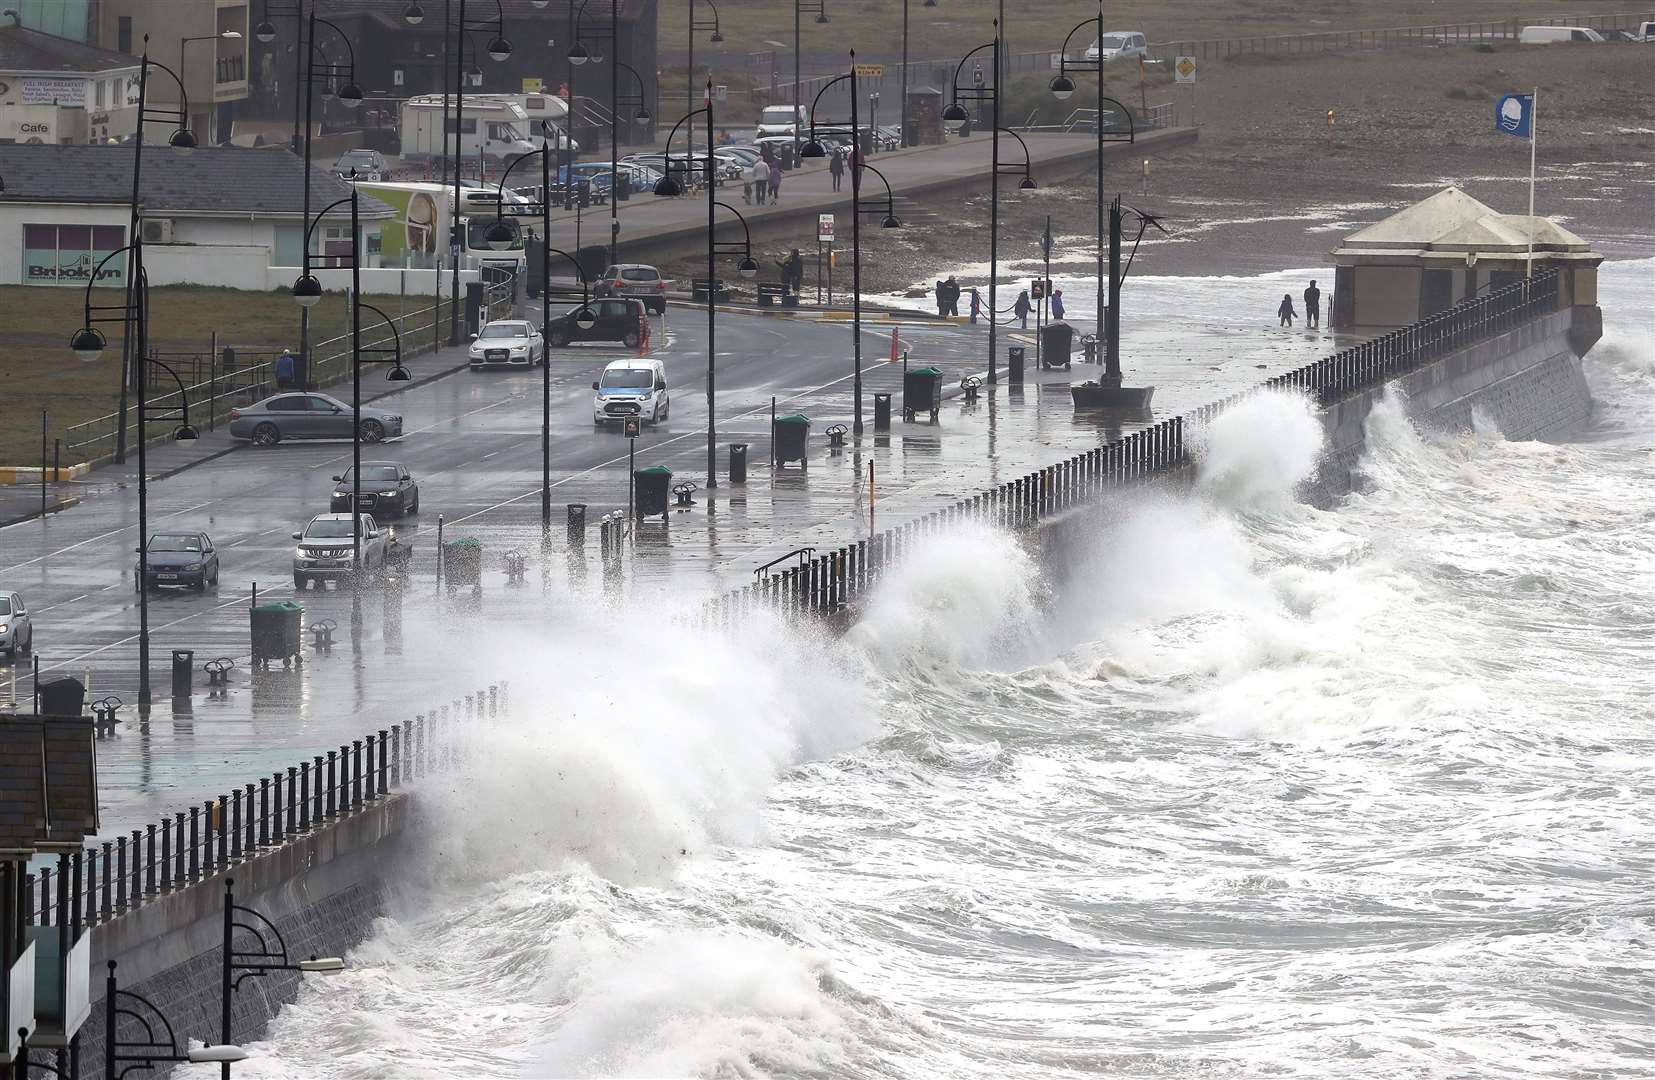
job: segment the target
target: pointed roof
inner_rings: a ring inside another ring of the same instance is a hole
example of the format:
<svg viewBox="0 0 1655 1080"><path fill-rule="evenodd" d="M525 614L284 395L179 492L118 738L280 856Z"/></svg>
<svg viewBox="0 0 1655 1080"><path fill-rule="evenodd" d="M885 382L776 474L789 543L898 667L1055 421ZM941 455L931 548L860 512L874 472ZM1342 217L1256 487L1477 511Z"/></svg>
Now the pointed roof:
<svg viewBox="0 0 1655 1080"><path fill-rule="evenodd" d="M1347 237L1345 246L1358 245L1373 248L1391 247L1415 249L1430 245L1439 238L1496 213L1493 209L1455 187L1449 187Z"/></svg>
<svg viewBox="0 0 1655 1080"><path fill-rule="evenodd" d="M1455 187L1449 187L1347 237L1333 255L1347 265L1356 262L1404 265L1418 260L1459 262L1470 257L1499 259L1524 256L1530 249L1532 229L1532 251L1553 260L1590 261L1601 259L1582 238L1547 217L1501 214Z"/></svg>

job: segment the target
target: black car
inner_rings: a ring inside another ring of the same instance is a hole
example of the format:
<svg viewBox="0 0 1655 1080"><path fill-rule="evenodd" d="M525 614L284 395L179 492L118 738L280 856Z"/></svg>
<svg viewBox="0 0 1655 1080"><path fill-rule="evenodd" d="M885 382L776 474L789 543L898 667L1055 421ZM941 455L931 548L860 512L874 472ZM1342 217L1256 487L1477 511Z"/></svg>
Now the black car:
<svg viewBox="0 0 1655 1080"><path fill-rule="evenodd" d="M219 560L210 537L202 532L160 533L151 536L147 546L147 555L140 551L141 558L134 566L135 589L187 586L203 592L209 585L216 586L219 579Z"/></svg>
<svg viewBox="0 0 1655 1080"><path fill-rule="evenodd" d="M577 324L576 315L580 309L578 305L549 322L546 335L549 347L562 347L574 342L589 341L618 342L629 348L638 348L647 332L647 315L642 301L630 298L608 298L591 301L589 305L597 317L591 329L583 329Z"/></svg>
<svg viewBox="0 0 1655 1080"><path fill-rule="evenodd" d="M397 462L375 461L363 462L360 488L361 512L380 518L417 513L419 509L419 489L406 466ZM353 490L353 472L348 468L345 473L333 477L334 485L329 508L331 513L350 513Z"/></svg>

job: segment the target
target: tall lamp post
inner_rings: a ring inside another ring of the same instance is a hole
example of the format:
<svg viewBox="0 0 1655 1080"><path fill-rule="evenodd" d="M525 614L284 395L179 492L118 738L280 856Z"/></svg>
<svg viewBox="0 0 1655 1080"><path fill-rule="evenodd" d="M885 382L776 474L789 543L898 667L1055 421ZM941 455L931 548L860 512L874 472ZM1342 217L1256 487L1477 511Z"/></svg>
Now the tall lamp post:
<svg viewBox="0 0 1655 1080"><path fill-rule="evenodd" d="M263 17L253 30L254 39L262 44L271 44L278 38L278 31L272 20L276 18L294 18L297 31L302 36L305 18L304 9L304 0L265 0ZM294 57L293 82L293 128L290 145L291 152L298 154L301 150L301 123L302 111L301 88L303 84L304 57L301 49L296 46L293 51Z"/></svg>
<svg viewBox="0 0 1655 1080"><path fill-rule="evenodd" d="M608 251L608 264L614 265L620 228L618 214L620 112L623 106L635 107L632 119L638 123L645 123L652 119L646 104L642 78L635 68L619 61L618 57L611 55L610 80L610 224ZM608 38L610 54L619 52L618 0L611 0L611 18L608 30L587 32L585 38ZM578 36L569 49L570 64L602 63L602 54L593 50ZM636 98L621 98L619 90L619 74L623 67L637 81L638 91ZM578 35L586 4L591 0L585 0L575 14L574 21ZM565 175L566 184L572 181L572 176Z"/></svg>
<svg viewBox="0 0 1655 1080"><path fill-rule="evenodd" d="M997 383L997 280L999 161L1000 107L1000 25L996 19L994 40L967 53L960 62L951 82L952 101L942 112L943 124L951 130L958 131L969 121L969 112L961 103L961 97L981 103L987 101L992 111L991 146L991 220L990 241L991 271L989 285L988 372L987 379L990 384ZM970 58L985 49L991 51L995 74L992 85L986 89L975 81L969 88L961 88L960 75Z"/></svg>
<svg viewBox="0 0 1655 1080"><path fill-rule="evenodd" d="M695 87L694 54L694 37L697 32L710 32L709 43L719 44L725 41L720 29L718 9L714 0L702 0L714 11L711 22L696 17L696 0L689 0L688 43L688 53L686 83L687 111L694 111L693 92ZM709 82L711 74L709 65Z"/></svg>
<svg viewBox="0 0 1655 1080"><path fill-rule="evenodd" d="M906 147L914 144L910 136L908 91L909 83L909 0L903 0L901 96L899 125L900 131L900 145ZM937 0L923 0L923 7L933 8L937 6Z"/></svg>
<svg viewBox="0 0 1655 1080"><path fill-rule="evenodd" d="M243 37L239 30L229 29L213 35L181 37L179 53L179 66L178 73L181 79L186 75L186 66L185 51L188 44L195 41L239 40ZM216 81L216 70L210 77ZM212 125L210 118L208 122L209 130Z"/></svg>
<svg viewBox="0 0 1655 1080"><path fill-rule="evenodd" d="M450 346L460 343L460 262L464 236L461 218L461 166L464 156L461 129L463 125L464 39L467 33L493 31L495 35L487 47L488 55L498 63L511 56L512 46L504 37L504 16L500 0L494 0L497 15L494 20L468 20L466 10L467 0L457 0L457 18L450 21L451 8L445 0L444 29L445 50L449 34L453 35L456 46L453 51L455 83L454 101L455 165L453 188L452 233L449 243L452 263L451 280ZM420 25L426 15L417 0L404 9L404 20L410 25ZM445 146L447 137L447 122L445 117Z"/></svg>
<svg viewBox="0 0 1655 1080"><path fill-rule="evenodd" d="M811 138L801 151L805 157L820 158L826 156L826 149L816 137L815 122L816 105L825 92L838 82L848 80L850 84L852 141L853 151L851 162L853 274L852 292L853 322L853 394L854 400L853 433L859 437L864 431L863 415L862 350L860 291L860 220L862 213L860 191L863 170L868 168L862 148L855 54L853 49L850 53L850 72L832 78L818 92L811 106ZM875 171L887 188L887 212L882 224L885 228L901 227L894 213L890 187L883 173Z"/></svg>
<svg viewBox="0 0 1655 1080"><path fill-rule="evenodd" d="M825 9L825 0L794 0L795 25L794 30L794 71L793 104L797 113L802 102L801 62L802 54L802 14L809 12L814 12L816 25L824 25L830 21ZM800 124L796 115L793 122L794 133L794 162L799 163L801 149ZM809 119L814 123L813 114Z"/></svg>
<svg viewBox="0 0 1655 1080"><path fill-rule="evenodd" d="M513 230L505 225L503 218L506 202L503 196L505 182L511 171L528 158L538 155L541 160L541 194L539 210L542 233L541 313L542 361L542 466L541 509L543 547L549 546L551 533L550 425L551 380L549 358L550 287L550 256L555 253L569 262L574 268L582 287L582 305L576 314L576 323L582 329L590 329L597 321L590 305L589 281L583 267L575 257L550 245L551 206L550 165L554 147L546 140L550 130L543 120L542 144L539 149L512 162L499 178L496 222L485 232L485 241L493 248L505 250L515 241Z"/></svg>
<svg viewBox="0 0 1655 1080"><path fill-rule="evenodd" d="M1099 0L1097 17L1080 22L1066 35L1061 49L1059 74L1051 80L1050 89L1057 100L1067 100L1077 89L1069 72L1096 72L1095 130L1097 137L1094 169L1096 181L1096 305L1099 330L1103 331L1109 317L1106 302L1106 289L1109 278L1105 269L1107 238L1104 162L1104 147L1106 142L1134 142L1135 125L1128 110L1118 102L1104 95L1104 62L1101 52L1097 61L1071 60L1068 55L1071 39L1087 26L1095 24L1100 40L1103 32L1102 2ZM1116 113L1126 119L1126 131L1108 131L1104 121L1105 103L1114 104Z"/></svg>
<svg viewBox="0 0 1655 1080"><path fill-rule="evenodd" d="M677 197L683 189L673 175L671 152L672 141L679 127L700 113L706 115L707 191L707 303L708 325L707 374L708 432L707 439L707 487L717 487L715 386L717 277L716 272L716 256L723 250L715 237L717 207L723 206L741 220L745 232L747 227L744 217L732 207L717 200L713 172L714 124L712 84L710 78L705 85L705 104L703 108L691 111L677 121L671 130L666 145L665 173L654 189L656 196ZM738 263L738 273L749 280L758 274L758 265L751 255L750 240L744 242L745 257ZM693 160L693 151L687 146L684 176L688 178Z"/></svg>
<svg viewBox="0 0 1655 1080"><path fill-rule="evenodd" d="M221 1039L223 1044L230 1044L232 1037L232 996L244 979L262 977L274 971L333 974L345 970L343 959L311 957L297 962L291 961L284 939L279 930L269 919L254 909L235 903L233 877L225 880L225 900L221 954ZM257 945L256 949L235 949L237 931ZM230 1080L230 1060L223 1060L222 1080Z"/></svg>

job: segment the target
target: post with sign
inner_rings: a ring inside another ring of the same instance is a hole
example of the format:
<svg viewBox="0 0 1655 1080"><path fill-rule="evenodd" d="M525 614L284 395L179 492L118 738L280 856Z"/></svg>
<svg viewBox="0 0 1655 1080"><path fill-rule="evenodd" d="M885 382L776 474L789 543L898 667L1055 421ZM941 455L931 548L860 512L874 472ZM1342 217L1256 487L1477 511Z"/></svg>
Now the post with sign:
<svg viewBox="0 0 1655 1080"><path fill-rule="evenodd" d="M636 441L640 434L641 424L641 416L631 416L624 419L624 433L629 441L629 450L627 520L633 521L635 491L635 453Z"/></svg>
<svg viewBox="0 0 1655 1080"><path fill-rule="evenodd" d="M825 248L830 250L834 241L835 223L835 215L831 213L820 213L818 217L818 231L817 236L818 250L817 283L817 304L822 304L823 257ZM832 299L831 260L830 259L827 280L827 303L831 305Z"/></svg>
<svg viewBox="0 0 1655 1080"><path fill-rule="evenodd" d="M1190 122L1192 127L1196 126L1196 84L1197 66L1194 56L1176 56L1174 64L1175 78L1176 84L1189 84L1191 93Z"/></svg>

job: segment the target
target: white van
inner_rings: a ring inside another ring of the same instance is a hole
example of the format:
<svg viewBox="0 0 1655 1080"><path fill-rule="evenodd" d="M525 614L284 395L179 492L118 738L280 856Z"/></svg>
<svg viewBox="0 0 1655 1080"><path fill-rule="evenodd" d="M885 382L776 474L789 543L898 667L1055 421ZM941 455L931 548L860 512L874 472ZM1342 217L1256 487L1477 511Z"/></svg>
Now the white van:
<svg viewBox="0 0 1655 1080"><path fill-rule="evenodd" d="M1116 60L1129 59L1146 59L1148 54L1146 36L1140 32L1110 32L1104 34L1089 47L1085 55L1086 61L1097 61L1101 59L1105 63Z"/></svg>
<svg viewBox="0 0 1655 1080"><path fill-rule="evenodd" d="M1591 42L1600 43L1605 40L1598 31L1584 27L1552 26L1525 26L1520 32L1518 40L1522 44L1541 44L1579 42Z"/></svg>
<svg viewBox="0 0 1655 1080"><path fill-rule="evenodd" d="M796 127L804 127L807 123L804 106L779 105L763 108L754 135L755 142L767 136L782 136L793 137Z"/></svg>
<svg viewBox="0 0 1655 1080"><path fill-rule="evenodd" d="M1647 43L1655 42L1655 21L1642 21L1638 29L1634 32L1634 36L1638 41Z"/></svg>
<svg viewBox="0 0 1655 1080"><path fill-rule="evenodd" d="M612 361L604 369L599 380L594 382L594 424L598 426L636 416L651 424L656 424L667 420L670 409L670 399L663 360L651 358L635 358Z"/></svg>

